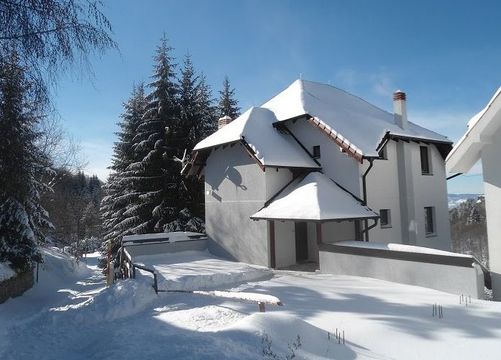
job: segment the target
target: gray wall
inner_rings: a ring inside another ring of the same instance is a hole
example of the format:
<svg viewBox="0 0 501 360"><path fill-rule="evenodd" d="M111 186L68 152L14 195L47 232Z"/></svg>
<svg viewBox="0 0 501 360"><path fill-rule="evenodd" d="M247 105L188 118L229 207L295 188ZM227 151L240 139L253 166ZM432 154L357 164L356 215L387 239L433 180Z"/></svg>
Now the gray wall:
<svg viewBox="0 0 501 360"><path fill-rule="evenodd" d="M359 163L351 157L340 151L339 146L319 129L316 128L305 119L301 119L294 122L288 121L287 126L306 148L312 153L313 146L320 145L321 153L321 158L316 160L321 163L324 172L328 177L336 181L355 195L360 196L360 186Z"/></svg>
<svg viewBox="0 0 501 360"><path fill-rule="evenodd" d="M162 243L154 243L138 245L133 245L125 246L125 248L132 258L137 256L148 255L153 255L165 253L171 253L185 251L203 251L207 249L207 239L202 239L200 240L195 240L181 241L170 243L166 242Z"/></svg>
<svg viewBox="0 0 501 360"><path fill-rule="evenodd" d="M459 295L461 294L470 295L474 298L483 298L484 280L482 271L478 265L467 267L405 260L399 259L401 255L397 252L387 251L388 255L394 252L397 258L379 257L368 249L362 249L350 248L361 253L366 252L371 253L366 255L341 253L326 245L321 248L320 255L320 271L324 273L368 277L406 284L426 287Z"/></svg>
<svg viewBox="0 0 501 360"><path fill-rule="evenodd" d="M32 287L34 283L34 275L33 270L29 270L19 274L1 282L0 283L0 304L6 301L10 298L19 296Z"/></svg>
<svg viewBox="0 0 501 360"><path fill-rule="evenodd" d="M247 153L241 144L237 144L228 147L215 149L208 158L205 171L206 232L210 240L209 250L215 254L246 262L265 266L269 266L268 251L268 236L267 225L265 221L253 221L249 217L263 207L267 197L266 174ZM266 172L273 172L275 169L267 169Z"/></svg>

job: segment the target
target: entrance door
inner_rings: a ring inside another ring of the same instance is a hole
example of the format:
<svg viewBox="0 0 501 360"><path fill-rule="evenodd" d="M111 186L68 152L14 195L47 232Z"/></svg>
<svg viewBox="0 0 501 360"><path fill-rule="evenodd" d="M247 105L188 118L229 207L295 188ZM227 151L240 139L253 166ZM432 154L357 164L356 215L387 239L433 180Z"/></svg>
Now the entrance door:
<svg viewBox="0 0 501 360"><path fill-rule="evenodd" d="M307 222L295 222L295 232L296 254L296 261L303 261L308 260L308 253L307 230Z"/></svg>

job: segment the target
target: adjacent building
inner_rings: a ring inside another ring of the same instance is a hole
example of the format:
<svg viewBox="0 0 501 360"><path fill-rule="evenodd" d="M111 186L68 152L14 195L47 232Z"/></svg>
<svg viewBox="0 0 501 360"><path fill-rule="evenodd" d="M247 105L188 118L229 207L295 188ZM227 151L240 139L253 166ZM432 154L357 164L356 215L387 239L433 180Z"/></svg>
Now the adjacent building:
<svg viewBox="0 0 501 360"><path fill-rule="evenodd" d="M447 159L447 170L451 173L467 173L479 159L482 163L487 223L487 227L489 258L489 264L493 293L495 300L501 300L501 181L501 169L500 165L501 147L501 88L499 88L485 108L472 118L468 123L468 128L465 134L454 147Z"/></svg>

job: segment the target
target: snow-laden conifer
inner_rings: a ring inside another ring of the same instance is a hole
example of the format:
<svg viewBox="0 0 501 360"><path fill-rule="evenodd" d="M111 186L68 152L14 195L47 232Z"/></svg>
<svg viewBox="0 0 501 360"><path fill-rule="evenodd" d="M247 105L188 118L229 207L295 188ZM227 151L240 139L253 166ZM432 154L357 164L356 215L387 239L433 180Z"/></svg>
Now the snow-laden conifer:
<svg viewBox="0 0 501 360"><path fill-rule="evenodd" d="M48 160L36 145L39 134L36 129L46 107L45 99L38 97L36 87L25 75L25 71L20 65L16 54L12 53L0 59L0 262L9 261L15 268L22 269L30 268L34 262L41 260L37 245L45 240L44 231L52 226L48 218L48 214L42 206L40 200L40 195L48 189L45 184L41 182L42 177L51 171Z"/></svg>
<svg viewBox="0 0 501 360"><path fill-rule="evenodd" d="M235 89L231 87L230 82L228 76L226 76L223 82L223 88L219 92L220 95L217 107L217 113L218 117L229 116L233 120L240 115L240 109L238 105L238 102L235 97Z"/></svg>

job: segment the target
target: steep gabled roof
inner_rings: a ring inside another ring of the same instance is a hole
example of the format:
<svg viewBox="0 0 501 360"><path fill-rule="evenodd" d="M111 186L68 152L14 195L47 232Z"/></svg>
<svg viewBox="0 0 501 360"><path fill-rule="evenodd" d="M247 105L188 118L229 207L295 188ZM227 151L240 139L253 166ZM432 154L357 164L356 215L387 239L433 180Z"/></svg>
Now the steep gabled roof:
<svg viewBox="0 0 501 360"><path fill-rule="evenodd" d="M261 106L270 109L275 115L279 121L285 121L305 115L312 117L330 132L336 134L347 147L352 148L353 152L368 157L378 157L378 147L387 134L411 139L451 144L450 140L443 136L410 122L408 129L402 129L395 123L394 115L379 108L354 95L329 85L303 80L297 80L286 89Z"/></svg>
<svg viewBox="0 0 501 360"><path fill-rule="evenodd" d="M290 184L282 191L272 201L259 211L250 217L252 219L284 220L327 221L378 218L379 215L366 206L323 174L318 172L311 172L303 178L298 179Z"/></svg>
<svg viewBox="0 0 501 360"><path fill-rule="evenodd" d="M320 167L295 141L291 136L280 132L272 126L277 120L274 114L270 110L257 107L253 107L233 121L197 144L193 151L197 151L210 148L220 145L234 142L243 141L245 145L250 147L255 157L263 166L301 168L313 168L318 169Z"/></svg>
<svg viewBox="0 0 501 360"><path fill-rule="evenodd" d="M486 107L473 117L468 123L468 129L465 134L454 147L446 159L446 166L448 172L464 173L469 171L480 158L482 147L489 142L489 138L501 128L501 86L496 92L489 102Z"/></svg>

